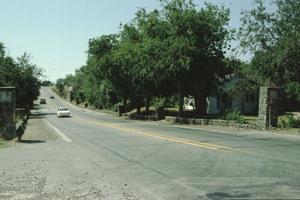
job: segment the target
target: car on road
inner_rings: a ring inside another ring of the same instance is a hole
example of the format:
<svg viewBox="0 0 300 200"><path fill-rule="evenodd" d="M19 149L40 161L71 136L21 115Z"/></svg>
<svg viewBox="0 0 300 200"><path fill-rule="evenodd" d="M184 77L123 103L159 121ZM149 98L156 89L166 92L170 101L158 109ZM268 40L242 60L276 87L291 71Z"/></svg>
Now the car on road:
<svg viewBox="0 0 300 200"><path fill-rule="evenodd" d="M50 96L50 99L54 99L54 96Z"/></svg>
<svg viewBox="0 0 300 200"><path fill-rule="evenodd" d="M66 107L59 107L57 111L57 116L58 118L65 117L71 117L71 113L69 109Z"/></svg>
<svg viewBox="0 0 300 200"><path fill-rule="evenodd" d="M40 99L40 104L46 104L46 100L44 99Z"/></svg>

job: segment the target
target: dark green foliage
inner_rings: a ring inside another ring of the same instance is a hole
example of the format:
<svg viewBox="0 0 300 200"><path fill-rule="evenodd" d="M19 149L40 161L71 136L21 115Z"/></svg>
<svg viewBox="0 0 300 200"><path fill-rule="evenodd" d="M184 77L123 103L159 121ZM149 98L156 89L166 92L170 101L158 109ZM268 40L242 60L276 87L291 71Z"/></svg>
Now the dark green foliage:
<svg viewBox="0 0 300 200"><path fill-rule="evenodd" d="M236 121L236 122L241 124L245 124L246 122L245 118L242 116L241 115L240 111L238 110L227 110L224 114L224 119L227 120L232 120Z"/></svg>
<svg viewBox="0 0 300 200"><path fill-rule="evenodd" d="M199 10L190 0L171 0L162 2L162 10L153 10L148 12L144 9L138 9L134 19L121 27L121 31L114 35L104 35L90 40L89 44L87 65L80 69L80 73L76 73L74 81L64 80L64 86L60 81L57 85L59 92L67 84L73 85L73 95L77 102L84 100L95 106L110 107L121 101L126 108L127 102L136 107L139 113L141 106L145 106L147 114L152 98L160 97L164 101L159 103L165 106L173 105L169 99L179 95L179 107L182 112L182 100L184 95L192 95L199 99L196 108L203 107L203 98L211 94L216 89L220 79L227 73L224 54L227 47L227 43L230 39L231 33L227 26L229 19L229 10L209 4Z"/></svg>
<svg viewBox="0 0 300 200"><path fill-rule="evenodd" d="M246 95L250 93L257 93L257 95L259 91L259 87L264 86L266 81L263 76L259 74L258 70L251 64L243 62L237 59L231 58L226 58L225 61L228 71L229 69L228 74L226 77L219 86L218 93L219 96L223 96L226 100L226 97L230 98L234 98L237 96Z"/></svg>
<svg viewBox="0 0 300 200"><path fill-rule="evenodd" d="M33 102L39 95L39 91L41 83L39 79L42 75L42 71L35 65L30 62L29 55L25 54L20 57L15 61L14 59L10 57L5 55L5 51L4 46L0 42L0 86L12 86L16 87L16 107L29 108L33 106Z"/></svg>
<svg viewBox="0 0 300 200"><path fill-rule="evenodd" d="M56 85L55 85L59 95L63 96L64 84L65 84L64 79L61 78L56 81Z"/></svg>
<svg viewBox="0 0 300 200"><path fill-rule="evenodd" d="M280 126L283 128L299 128L300 126L300 120L296 118L295 118L293 114L287 114L285 119L281 119L280 122Z"/></svg>
<svg viewBox="0 0 300 200"><path fill-rule="evenodd" d="M54 84L50 81L47 80L43 81L42 80L41 86L51 86Z"/></svg>
<svg viewBox="0 0 300 200"><path fill-rule="evenodd" d="M281 106L286 107L290 101L291 102L300 101L300 64L300 14L300 0L276 0L272 3L278 8L272 13L267 11L263 0L255 0L256 7L252 10L244 12L244 15L242 19L242 25L240 32L241 45L246 49L249 49L255 54L251 64L265 80L266 85L279 87L282 89L281 94Z"/></svg>

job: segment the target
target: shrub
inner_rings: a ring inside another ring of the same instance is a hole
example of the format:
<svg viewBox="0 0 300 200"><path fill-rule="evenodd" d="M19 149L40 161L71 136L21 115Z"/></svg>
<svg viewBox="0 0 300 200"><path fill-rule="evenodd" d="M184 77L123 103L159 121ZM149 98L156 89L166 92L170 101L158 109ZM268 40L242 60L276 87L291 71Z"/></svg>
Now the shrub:
<svg viewBox="0 0 300 200"><path fill-rule="evenodd" d="M150 104L155 107L166 107L168 108L177 107L178 105L176 97L172 96L170 97L155 97L152 99Z"/></svg>
<svg viewBox="0 0 300 200"><path fill-rule="evenodd" d="M287 114L285 118L281 119L280 123L280 127L285 128L296 128L300 127L300 120L294 117L294 115L289 113L290 114Z"/></svg>
<svg viewBox="0 0 300 200"><path fill-rule="evenodd" d="M242 116L241 115L239 110L229 110L225 112L224 117L225 120L232 120L236 121L236 122L241 124L245 124L246 122L245 118Z"/></svg>
<svg viewBox="0 0 300 200"><path fill-rule="evenodd" d="M111 107L111 110L115 112L118 112L119 106L120 106L124 105L120 102L116 104Z"/></svg>

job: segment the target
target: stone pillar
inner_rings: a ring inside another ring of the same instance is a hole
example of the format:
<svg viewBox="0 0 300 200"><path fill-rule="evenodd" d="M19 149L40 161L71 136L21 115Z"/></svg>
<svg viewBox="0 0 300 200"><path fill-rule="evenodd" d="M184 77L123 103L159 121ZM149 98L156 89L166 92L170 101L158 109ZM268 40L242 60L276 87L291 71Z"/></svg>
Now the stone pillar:
<svg viewBox="0 0 300 200"><path fill-rule="evenodd" d="M278 118L278 88L262 87L260 89L259 103L258 122L259 127L263 129L266 129L277 126Z"/></svg>
<svg viewBox="0 0 300 200"><path fill-rule="evenodd" d="M14 139L16 136L16 131L15 112L15 103L16 99L15 88L13 87L0 87L0 135L6 139Z"/></svg>

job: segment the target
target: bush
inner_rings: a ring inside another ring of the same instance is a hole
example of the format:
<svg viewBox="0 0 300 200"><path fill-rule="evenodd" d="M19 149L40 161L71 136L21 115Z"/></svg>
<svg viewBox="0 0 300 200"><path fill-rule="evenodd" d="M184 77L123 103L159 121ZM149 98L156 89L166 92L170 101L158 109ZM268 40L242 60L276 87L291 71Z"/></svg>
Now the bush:
<svg viewBox="0 0 300 200"><path fill-rule="evenodd" d="M177 103L177 99L175 97L171 96L172 97L156 97L152 99L150 104L155 107L174 107L178 106Z"/></svg>
<svg viewBox="0 0 300 200"><path fill-rule="evenodd" d="M111 110L115 112L118 112L119 106L120 106L124 105L120 102L116 104L111 107Z"/></svg>
<svg viewBox="0 0 300 200"><path fill-rule="evenodd" d="M242 116L241 115L239 110L233 110L235 111L229 110L225 112L224 117L225 120L232 120L236 121L236 122L241 124L245 124L246 122L245 118Z"/></svg>
<svg viewBox="0 0 300 200"><path fill-rule="evenodd" d="M281 119L280 123L280 127L285 128L299 128L300 126L300 120L294 117L293 114L289 114L291 113L287 114L285 118Z"/></svg>

